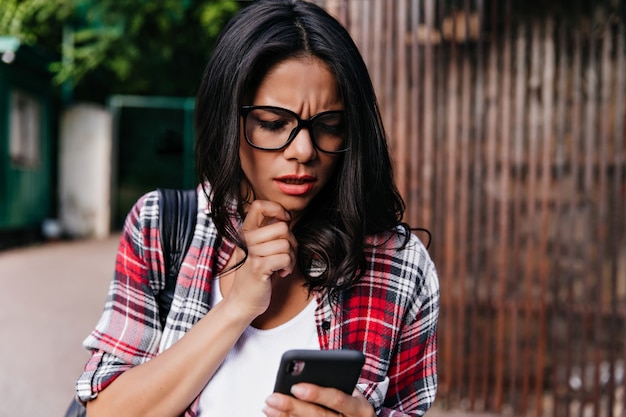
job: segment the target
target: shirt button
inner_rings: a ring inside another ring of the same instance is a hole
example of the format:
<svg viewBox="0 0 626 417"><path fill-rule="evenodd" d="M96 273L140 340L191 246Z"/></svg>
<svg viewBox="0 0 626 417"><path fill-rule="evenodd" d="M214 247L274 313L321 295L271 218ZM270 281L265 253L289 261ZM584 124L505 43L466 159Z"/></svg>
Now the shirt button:
<svg viewBox="0 0 626 417"><path fill-rule="evenodd" d="M322 324L322 329L326 331L328 331L329 330L331 326L330 321L324 321Z"/></svg>

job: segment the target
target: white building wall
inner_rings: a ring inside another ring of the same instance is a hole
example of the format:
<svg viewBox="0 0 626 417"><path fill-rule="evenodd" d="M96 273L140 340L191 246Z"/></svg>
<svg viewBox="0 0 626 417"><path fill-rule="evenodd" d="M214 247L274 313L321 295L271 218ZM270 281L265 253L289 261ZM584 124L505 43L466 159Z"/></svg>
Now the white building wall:
<svg viewBox="0 0 626 417"><path fill-rule="evenodd" d="M62 116L60 125L59 174L59 189L60 199L59 216L63 230L69 236L79 238L101 238L110 234L111 191L112 121L111 114L103 107L91 104L78 104L66 110Z"/></svg>

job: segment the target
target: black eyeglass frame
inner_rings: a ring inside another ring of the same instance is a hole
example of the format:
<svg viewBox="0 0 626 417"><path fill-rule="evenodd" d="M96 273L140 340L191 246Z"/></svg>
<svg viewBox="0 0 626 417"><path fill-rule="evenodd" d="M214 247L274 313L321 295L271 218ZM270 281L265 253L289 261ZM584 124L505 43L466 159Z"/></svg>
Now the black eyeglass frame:
<svg viewBox="0 0 626 417"><path fill-rule="evenodd" d="M304 128L308 130L313 144L316 149L322 152L330 154L340 154L348 151L350 147L336 151L328 151L320 148L317 143L312 128L313 122L320 117L330 114L344 114L345 110L332 110L318 113L308 119L304 120L296 113L288 109L275 106L265 106L243 105L240 109L240 114L244 121L243 125L244 137L249 145L256 149L268 151L279 151L284 149L293 141L300 131ZM284 144L279 147L271 148L262 147L254 144L248 137L246 127L245 129L247 116L254 110L274 110L284 112L292 116L296 119L297 123L296 127L290 132L288 140Z"/></svg>

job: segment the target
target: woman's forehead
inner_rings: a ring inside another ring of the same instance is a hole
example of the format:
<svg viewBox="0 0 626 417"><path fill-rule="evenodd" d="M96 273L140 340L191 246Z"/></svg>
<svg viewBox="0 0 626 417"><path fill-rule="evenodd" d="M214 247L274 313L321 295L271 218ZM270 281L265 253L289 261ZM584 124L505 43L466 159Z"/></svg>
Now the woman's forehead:
<svg viewBox="0 0 626 417"><path fill-rule="evenodd" d="M295 101L313 100L319 105L337 105L341 102L337 80L327 64L318 58L314 57L297 57L283 60L273 66L260 81L253 98L256 104L280 106L281 101L285 104ZM259 100L264 102L258 104Z"/></svg>

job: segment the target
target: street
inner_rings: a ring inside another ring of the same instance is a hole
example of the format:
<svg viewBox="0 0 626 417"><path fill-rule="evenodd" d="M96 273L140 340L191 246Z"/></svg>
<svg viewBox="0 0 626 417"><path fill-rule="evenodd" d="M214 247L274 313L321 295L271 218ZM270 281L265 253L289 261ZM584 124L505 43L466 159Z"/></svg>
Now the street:
<svg viewBox="0 0 626 417"><path fill-rule="evenodd" d="M81 344L95 324L102 310L113 269L119 235L115 234L105 239L48 243L0 252L0 400L0 417L62 417L74 393L74 384L88 356Z"/></svg>

